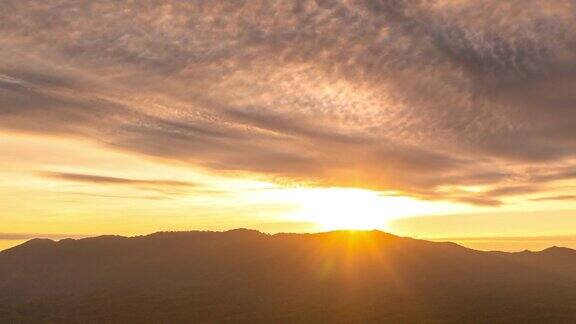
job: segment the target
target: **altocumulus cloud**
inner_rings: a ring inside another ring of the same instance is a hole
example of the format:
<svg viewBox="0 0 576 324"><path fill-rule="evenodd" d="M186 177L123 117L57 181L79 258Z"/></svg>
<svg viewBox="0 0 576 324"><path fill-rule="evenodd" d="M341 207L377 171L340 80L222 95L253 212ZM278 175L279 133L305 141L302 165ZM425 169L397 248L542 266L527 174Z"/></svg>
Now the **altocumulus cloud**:
<svg viewBox="0 0 576 324"><path fill-rule="evenodd" d="M574 178L573 164L576 153L576 21L574 1L541 1L361 0L139 1L3 0L0 9L0 127L14 131L85 137L115 148L221 170L238 170L326 185L352 186L394 191L426 199L445 199L485 205L500 205L502 197L548 190L555 182ZM482 186L486 191L466 190L471 186ZM87 178L83 181L107 181L101 178Z"/></svg>

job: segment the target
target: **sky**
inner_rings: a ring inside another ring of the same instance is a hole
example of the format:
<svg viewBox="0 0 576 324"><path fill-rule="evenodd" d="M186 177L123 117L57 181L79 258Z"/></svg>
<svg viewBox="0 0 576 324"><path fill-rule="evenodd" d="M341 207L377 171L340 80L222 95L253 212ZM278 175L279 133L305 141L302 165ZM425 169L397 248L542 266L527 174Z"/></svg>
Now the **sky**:
<svg viewBox="0 0 576 324"><path fill-rule="evenodd" d="M526 237L565 238L576 233L576 27L574 1L360 0L277 0L224 1L128 0L0 0L0 241L15 241L43 235L52 237L106 234L136 235L162 230L221 230L245 226L268 232L302 232L349 228L376 228L403 235L431 238Z"/></svg>

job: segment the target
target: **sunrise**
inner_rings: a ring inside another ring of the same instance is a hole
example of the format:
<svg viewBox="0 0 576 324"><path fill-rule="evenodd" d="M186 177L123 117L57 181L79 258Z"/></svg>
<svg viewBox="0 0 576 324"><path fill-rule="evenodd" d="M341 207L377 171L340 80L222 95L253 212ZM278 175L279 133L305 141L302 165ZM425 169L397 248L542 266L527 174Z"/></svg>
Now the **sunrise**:
<svg viewBox="0 0 576 324"><path fill-rule="evenodd" d="M571 323L576 321L576 71L576 3L571 1L513 0L241 0L184 1L166 0L0 0L0 323L220 323L224 322L341 323Z"/></svg>

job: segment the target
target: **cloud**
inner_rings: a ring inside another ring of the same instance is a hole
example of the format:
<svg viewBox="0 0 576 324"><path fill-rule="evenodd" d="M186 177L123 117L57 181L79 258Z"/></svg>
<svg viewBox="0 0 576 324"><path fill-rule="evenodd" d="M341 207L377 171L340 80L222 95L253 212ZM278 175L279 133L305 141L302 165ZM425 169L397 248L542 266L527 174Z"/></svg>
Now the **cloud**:
<svg viewBox="0 0 576 324"><path fill-rule="evenodd" d="M534 201L576 201L576 195L557 195L555 196L549 196L534 198L530 200Z"/></svg>
<svg viewBox="0 0 576 324"><path fill-rule="evenodd" d="M508 186L498 187L489 191L485 193L488 196L496 197L503 196L519 195L530 194L541 191L543 189L539 186L535 185L517 185L513 186Z"/></svg>
<svg viewBox="0 0 576 324"><path fill-rule="evenodd" d="M576 83L576 19L572 14L576 5L570 1L482 1L355 0L241 1L184 2L167 0L127 1L5 1L0 17L0 71L0 128L25 132L87 138L113 148L218 170L242 171L327 186L347 186L389 190L426 199L444 199L483 205L498 205L509 196L547 191L555 181L573 179L576 154L576 98L573 90ZM107 184L144 185L143 180L110 178L86 175L61 175L62 179ZM481 186L483 190L469 191L469 186Z"/></svg>
<svg viewBox="0 0 576 324"><path fill-rule="evenodd" d="M195 186L195 184L189 182L172 180L159 180L137 179L124 178L104 176L85 174L55 172L41 172L40 176L61 180L99 184L116 185L136 185L134 186L146 185L172 187L188 187Z"/></svg>
<svg viewBox="0 0 576 324"><path fill-rule="evenodd" d="M170 199L170 197L168 196L156 195L140 196L134 195L133 196L127 195L114 195L98 194L82 192L59 192L62 194L74 195L79 196L85 196L99 198L107 198L105 199L111 198L118 199L116 198L127 199L134 199L155 200L161 200Z"/></svg>

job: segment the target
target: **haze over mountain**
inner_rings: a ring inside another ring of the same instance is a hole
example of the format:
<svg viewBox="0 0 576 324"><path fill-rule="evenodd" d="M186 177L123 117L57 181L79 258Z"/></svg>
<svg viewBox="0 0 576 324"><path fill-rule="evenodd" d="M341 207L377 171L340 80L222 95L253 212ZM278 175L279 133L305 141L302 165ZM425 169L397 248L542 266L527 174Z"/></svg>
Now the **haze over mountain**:
<svg viewBox="0 0 576 324"><path fill-rule="evenodd" d="M163 232L137 237L105 236L75 240L70 238L59 241L36 239L0 253L0 322L7 323L180 323L203 322L367 322L418 323L439 322L540 323L544 322L569 323L576 321L576 250L554 247L538 252L503 253L474 251L452 243L439 243L400 237L377 231L364 232L342 231L313 234L265 234L251 230L240 229L224 232Z"/></svg>

